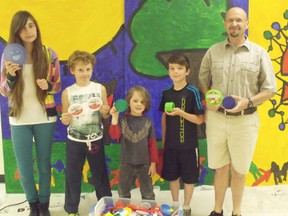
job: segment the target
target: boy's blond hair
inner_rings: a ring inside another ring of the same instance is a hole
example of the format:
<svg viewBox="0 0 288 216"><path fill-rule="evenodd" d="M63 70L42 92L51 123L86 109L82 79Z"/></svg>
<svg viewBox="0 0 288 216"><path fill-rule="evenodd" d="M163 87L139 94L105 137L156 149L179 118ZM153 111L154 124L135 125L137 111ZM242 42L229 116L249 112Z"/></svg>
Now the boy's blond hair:
<svg viewBox="0 0 288 216"><path fill-rule="evenodd" d="M69 58L67 62L67 67L68 65L69 70L74 69L75 65L79 62L82 62L86 64L92 63L91 64L94 70L94 66L96 62L96 60L95 56L88 52L84 51L77 50L73 52L73 53Z"/></svg>

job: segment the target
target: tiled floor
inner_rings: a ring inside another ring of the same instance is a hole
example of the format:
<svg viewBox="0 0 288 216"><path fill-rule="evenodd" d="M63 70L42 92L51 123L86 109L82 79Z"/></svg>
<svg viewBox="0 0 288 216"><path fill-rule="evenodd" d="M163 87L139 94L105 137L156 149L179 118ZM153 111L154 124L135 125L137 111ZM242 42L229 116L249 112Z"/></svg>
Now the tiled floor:
<svg viewBox="0 0 288 216"><path fill-rule="evenodd" d="M280 185L276 186L254 187L247 187L245 190L242 207L242 216L288 216L288 185ZM29 216L28 202L16 205L26 200L23 194L5 194L5 186L2 182L0 185L0 216ZM192 216L207 216L213 208L214 196L213 187L209 186L196 187L191 205L192 211ZM81 216L88 216L94 210L93 206L97 201L94 193L89 193L87 194L83 194L80 205L80 209L79 209ZM64 194L52 194L50 209L52 216L65 216L66 214L63 209ZM172 204L171 199L170 191L161 191L156 188L155 191L157 202ZM224 209L224 216L231 216L231 208L232 204L231 199L231 191L228 189L223 209ZM140 193L138 189L134 189L132 193L132 199L140 199ZM117 199L118 196L116 191L113 191L113 197ZM181 191L181 197L183 197L183 191ZM14 206L5 207L12 204Z"/></svg>

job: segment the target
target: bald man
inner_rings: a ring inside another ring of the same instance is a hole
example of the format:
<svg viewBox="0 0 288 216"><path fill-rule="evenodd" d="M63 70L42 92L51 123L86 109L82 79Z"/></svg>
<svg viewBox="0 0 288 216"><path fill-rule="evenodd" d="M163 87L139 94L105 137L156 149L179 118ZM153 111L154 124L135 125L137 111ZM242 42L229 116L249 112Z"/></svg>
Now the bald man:
<svg viewBox="0 0 288 216"><path fill-rule="evenodd" d="M210 168L215 169L214 183L215 195L215 204L210 216L223 216L223 204L225 197L226 190L230 185L232 193L233 209L232 216L241 216L241 203L246 181L246 174L248 173L257 140L259 125L260 125L257 107L267 100L273 97L277 91L275 75L268 53L260 46L248 40L245 31L248 27L248 20L246 12L242 9L237 7L233 7L227 11L224 24L227 34L227 39L210 47L203 58L199 73L199 87L204 94L211 88L219 90L224 96L232 96L237 102L235 107L231 109L225 109L221 106L217 107L207 105L206 116L206 130L208 150L208 164Z"/></svg>

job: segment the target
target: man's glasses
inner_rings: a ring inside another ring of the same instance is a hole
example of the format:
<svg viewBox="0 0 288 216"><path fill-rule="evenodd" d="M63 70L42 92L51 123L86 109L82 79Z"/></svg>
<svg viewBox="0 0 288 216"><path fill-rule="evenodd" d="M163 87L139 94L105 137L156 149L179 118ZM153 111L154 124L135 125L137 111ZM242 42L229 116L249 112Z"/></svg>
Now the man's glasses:
<svg viewBox="0 0 288 216"><path fill-rule="evenodd" d="M235 22L238 24L241 24L246 21L246 19L244 20L240 18L236 19L229 19L224 21L231 24Z"/></svg>

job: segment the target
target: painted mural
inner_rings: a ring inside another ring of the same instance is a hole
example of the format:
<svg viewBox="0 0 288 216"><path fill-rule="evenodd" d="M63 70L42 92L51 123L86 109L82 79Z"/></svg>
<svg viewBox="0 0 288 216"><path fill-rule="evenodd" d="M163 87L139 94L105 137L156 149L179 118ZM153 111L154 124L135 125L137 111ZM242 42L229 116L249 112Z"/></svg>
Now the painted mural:
<svg viewBox="0 0 288 216"><path fill-rule="evenodd" d="M239 6L245 9L249 15L250 26L247 32L249 39L267 48L272 60L279 90L276 96L260 107L261 128L255 154L248 176L247 186L287 184L288 159L287 137L288 111L287 105L288 93L287 81L288 69L287 33L288 27L288 4L283 0L255 0L248 2L248 0L113 0L98 1L90 0L82 2L71 0L62 0L52 7L49 2L32 0L21 1L13 0L4 0L0 8L0 15L6 19L0 19L0 54L4 50L8 36L10 21L14 13L19 10L29 10L39 22L44 43L53 48L58 54L61 61L61 76L63 84L63 89L74 82L66 66L66 61L69 55L76 49L86 50L94 54L97 60L95 70L93 74L93 81L99 82L105 85L108 95L108 101L111 106L116 99L123 98L129 88L135 85L141 85L147 88L151 94L152 104L151 110L147 114L155 124L158 148L161 149L161 114L158 109L162 89L171 84L166 67L166 61L171 53L180 52L189 56L192 71L187 80L197 86L197 77L202 57L212 44L225 39L225 30L223 26L223 18L227 9L233 6ZM7 98L0 96L6 188L8 193L21 192L21 188L12 146L7 113ZM51 187L53 192L64 192L66 127L58 121L53 148L51 169L52 173ZM118 170L120 145L113 140L108 140L105 147L111 187L117 189L119 172ZM205 137L205 124L199 127L199 139L201 171L199 185L205 184L209 185L213 184L214 171L207 167L207 145ZM82 191L92 191L92 182L88 164L83 169ZM169 188L167 183L159 176L160 162L157 168L158 174L153 176L153 184L164 190ZM61 113L60 94L56 95L57 109L60 117ZM35 163L35 178L37 178L37 168ZM139 186L137 181L135 187Z"/></svg>

